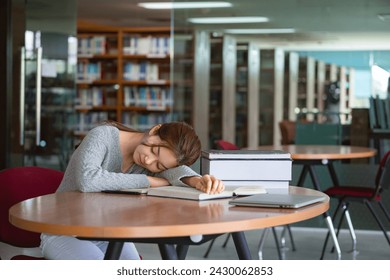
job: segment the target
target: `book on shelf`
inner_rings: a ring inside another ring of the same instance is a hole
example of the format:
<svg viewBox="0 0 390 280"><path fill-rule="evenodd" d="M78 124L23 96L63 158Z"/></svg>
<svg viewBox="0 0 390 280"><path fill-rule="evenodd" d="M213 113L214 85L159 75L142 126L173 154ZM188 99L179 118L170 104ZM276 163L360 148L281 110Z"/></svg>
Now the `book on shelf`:
<svg viewBox="0 0 390 280"><path fill-rule="evenodd" d="M146 130L155 125L169 121L169 116L168 114L159 112L155 113L156 112L150 113L128 112L123 112L122 115L122 123L131 127L135 129L142 130Z"/></svg>
<svg viewBox="0 0 390 280"><path fill-rule="evenodd" d="M138 36L124 36L123 41L123 53L127 55L146 55L152 57L154 56L159 57L164 56L164 57L170 53L170 36L148 36L144 37Z"/></svg>
<svg viewBox="0 0 390 280"><path fill-rule="evenodd" d="M164 88L151 86L143 87L145 86L138 87L135 86L131 87L124 87L124 106L131 106L144 107L148 110L156 110L165 111L171 103L169 99L170 97L168 90Z"/></svg>
<svg viewBox="0 0 390 280"><path fill-rule="evenodd" d="M106 37L104 36L94 36L92 37L84 37L78 38L78 54L82 56L85 55L101 54L105 54L106 52Z"/></svg>
<svg viewBox="0 0 390 280"><path fill-rule="evenodd" d="M85 134L91 129L96 126L103 121L108 119L108 113L106 112L90 112L86 113L80 112L78 113L77 114L77 118L75 126L75 133L78 134Z"/></svg>
<svg viewBox="0 0 390 280"><path fill-rule="evenodd" d="M77 97L75 100L75 108L82 109L90 109L94 106L96 107L105 105L110 106L116 106L116 99L115 92L112 92L109 87L92 87L90 88L82 88L78 89L77 93Z"/></svg>
<svg viewBox="0 0 390 280"><path fill-rule="evenodd" d="M146 61L143 61L139 63L130 62L126 62L124 65L123 75L123 79L130 81L146 81L150 83L152 83L156 81L159 81L159 65L155 63L151 63Z"/></svg>
<svg viewBox="0 0 390 280"><path fill-rule="evenodd" d="M87 83L91 82L95 80L100 80L101 78L102 66L100 62L96 63L86 62L79 62L77 65L77 81L81 82L82 81Z"/></svg>
<svg viewBox="0 0 390 280"><path fill-rule="evenodd" d="M105 190L102 192L108 193L141 194L145 194L151 196L163 197L172 198L194 200L198 201L214 199L223 198L230 198L236 196L245 196L258 194L267 192L262 187L249 187L241 186L231 187L218 194L208 194L206 193L191 187L177 186L162 186L162 187L135 189L128 188L130 189L110 190Z"/></svg>

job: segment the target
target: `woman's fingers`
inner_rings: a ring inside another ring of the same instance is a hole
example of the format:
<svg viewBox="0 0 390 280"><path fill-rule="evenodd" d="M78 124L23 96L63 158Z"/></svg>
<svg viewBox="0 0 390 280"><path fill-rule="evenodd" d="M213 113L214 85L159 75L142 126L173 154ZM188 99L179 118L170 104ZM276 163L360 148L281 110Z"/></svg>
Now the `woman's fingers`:
<svg viewBox="0 0 390 280"><path fill-rule="evenodd" d="M214 194L222 192L224 189L224 185L222 181L218 179L213 176L209 175L204 175L202 178L201 183L202 181L202 191L203 191L209 194Z"/></svg>

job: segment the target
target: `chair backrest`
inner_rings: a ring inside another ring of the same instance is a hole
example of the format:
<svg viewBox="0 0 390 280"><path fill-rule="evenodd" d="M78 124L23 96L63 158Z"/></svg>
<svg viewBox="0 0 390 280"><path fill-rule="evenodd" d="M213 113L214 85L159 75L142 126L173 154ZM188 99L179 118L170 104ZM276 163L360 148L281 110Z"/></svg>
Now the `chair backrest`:
<svg viewBox="0 0 390 280"><path fill-rule="evenodd" d="M296 121L284 120L279 122L279 126L281 134L282 139L281 140L281 144L284 145L294 144L295 143L296 125Z"/></svg>
<svg viewBox="0 0 390 280"><path fill-rule="evenodd" d="M230 142L223 140L216 140L215 143L218 149L223 150L239 150L240 148L234 144Z"/></svg>
<svg viewBox="0 0 390 280"><path fill-rule="evenodd" d="M384 190L390 188L390 151L387 151L380 161L378 169L375 180L376 189L376 193L378 194Z"/></svg>
<svg viewBox="0 0 390 280"><path fill-rule="evenodd" d="M338 113L326 112L307 112L298 114L297 118L296 127L295 144L300 145L341 145L342 141L342 128L340 116ZM309 121L305 116L310 116L308 115L312 115L313 121Z"/></svg>
<svg viewBox="0 0 390 280"><path fill-rule="evenodd" d="M340 145L342 137L341 134L341 125L337 124L319 123L311 122L313 123L296 123L296 131L295 144L318 145Z"/></svg>
<svg viewBox="0 0 390 280"><path fill-rule="evenodd" d="M47 168L39 167L14 167L0 171L0 241L14 246L21 247L30 248L39 246L40 242L40 234L27 231L17 228L9 223L9 208L13 205L24 200L42 195L53 193L56 191L63 177L63 172Z"/></svg>

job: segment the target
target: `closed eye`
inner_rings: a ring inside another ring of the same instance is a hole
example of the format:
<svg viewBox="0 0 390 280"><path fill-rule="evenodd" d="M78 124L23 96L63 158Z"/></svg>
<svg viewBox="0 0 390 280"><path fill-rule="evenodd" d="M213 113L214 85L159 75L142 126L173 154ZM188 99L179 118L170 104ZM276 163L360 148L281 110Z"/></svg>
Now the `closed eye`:
<svg viewBox="0 0 390 280"><path fill-rule="evenodd" d="M160 154L160 146L155 146L151 147L151 152L159 158ZM158 160L156 164L156 167L159 171L160 172L167 170L168 168L166 167Z"/></svg>

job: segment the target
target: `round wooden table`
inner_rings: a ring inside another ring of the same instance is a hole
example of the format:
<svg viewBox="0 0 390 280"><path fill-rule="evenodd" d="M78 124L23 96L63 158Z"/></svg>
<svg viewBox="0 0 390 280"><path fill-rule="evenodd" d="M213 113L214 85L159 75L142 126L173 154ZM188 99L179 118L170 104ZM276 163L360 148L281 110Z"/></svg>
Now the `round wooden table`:
<svg viewBox="0 0 390 280"><path fill-rule="evenodd" d="M338 145L266 145L257 147L260 150L282 150L290 153L294 164L299 164L304 166L298 180L297 185L301 187L308 172L312 179L314 186L317 190L320 190L320 184L314 171L313 166L316 165L326 165L330 174L334 186L339 185L339 181L333 165L333 161L374 157L377 152L375 149L365 147Z"/></svg>
<svg viewBox="0 0 390 280"><path fill-rule="evenodd" d="M126 241L133 241L149 239L151 242L159 244L161 240L167 241L167 237L173 240L183 237L203 236L227 233L231 232L240 259L249 259L250 255L246 242L243 231L277 226L296 222L316 217L327 211L329 207L329 197L322 193L315 190L290 186L290 192L312 195L326 196L326 201L297 209L279 209L233 206L228 204L229 199L222 199L203 201L195 201L154 197L143 195L67 192L46 195L26 200L11 207L9 213L10 222L15 226L26 230L57 235L66 235L103 240L109 240L113 247ZM119 247L119 253L106 251L106 259L119 258L121 247ZM171 251L164 257L169 258L175 258Z"/></svg>
<svg viewBox="0 0 390 280"><path fill-rule="evenodd" d="M371 148L365 147L352 146L340 145L270 145L268 146L259 146L259 149L270 150L282 150L290 153L293 160L340 160L362 158L367 158L375 156L377 152L376 150Z"/></svg>

